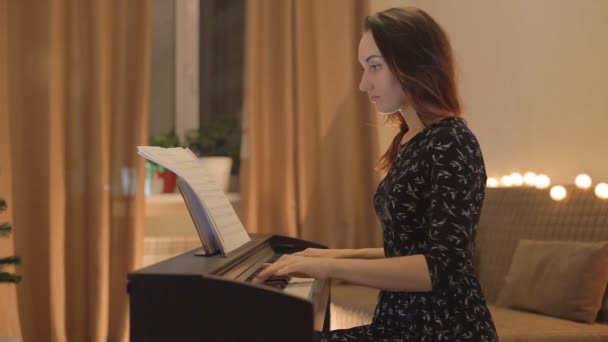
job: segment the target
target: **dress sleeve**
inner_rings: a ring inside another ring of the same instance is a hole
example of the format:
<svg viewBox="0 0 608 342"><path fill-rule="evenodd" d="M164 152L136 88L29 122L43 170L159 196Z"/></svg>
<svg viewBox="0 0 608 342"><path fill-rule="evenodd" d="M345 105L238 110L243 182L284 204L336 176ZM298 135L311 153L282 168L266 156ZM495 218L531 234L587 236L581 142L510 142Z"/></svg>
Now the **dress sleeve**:
<svg viewBox="0 0 608 342"><path fill-rule="evenodd" d="M428 174L430 181L429 205L425 217L428 227L428 248L425 256L428 266L432 284L432 291L439 293L459 285L472 270L472 250L474 235L474 230L477 223L479 208L475 210L476 203L480 203L478 196L483 196L485 184L480 184L474 173L469 152L471 147L463 145L462 137L456 136L455 132L447 131L438 133L429 147L424 158L428 166Z"/></svg>

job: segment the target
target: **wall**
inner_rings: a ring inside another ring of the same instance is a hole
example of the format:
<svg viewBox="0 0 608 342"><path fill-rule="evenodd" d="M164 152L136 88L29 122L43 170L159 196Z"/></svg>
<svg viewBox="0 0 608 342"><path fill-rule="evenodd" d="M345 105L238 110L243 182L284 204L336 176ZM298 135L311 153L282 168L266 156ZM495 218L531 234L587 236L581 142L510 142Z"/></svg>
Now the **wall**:
<svg viewBox="0 0 608 342"><path fill-rule="evenodd" d="M473 0L453 1L431 0L417 1L373 0L372 12L390 7L410 4L422 8L434 17L447 31L450 36L461 74L461 94L465 107L465 115L480 141L485 158L488 176L498 176L515 171L534 171L548 174L555 183L573 183L574 176L580 172L586 172L596 181L608 182L608 140L606 136L608 125L608 29L608 1L598 0L526 0L499 1ZM392 132L384 128L381 132L381 145L384 150L390 140Z"/></svg>
<svg viewBox="0 0 608 342"><path fill-rule="evenodd" d="M152 42L151 46L152 50L150 95L150 123L149 130L151 135L169 134L174 127L175 109L175 2L172 0L152 0Z"/></svg>

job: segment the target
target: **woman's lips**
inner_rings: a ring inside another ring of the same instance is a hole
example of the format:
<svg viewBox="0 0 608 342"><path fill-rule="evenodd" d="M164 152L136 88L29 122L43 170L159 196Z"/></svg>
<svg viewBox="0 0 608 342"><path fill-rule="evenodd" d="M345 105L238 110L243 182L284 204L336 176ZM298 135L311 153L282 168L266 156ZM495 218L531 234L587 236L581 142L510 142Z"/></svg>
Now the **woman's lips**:
<svg viewBox="0 0 608 342"><path fill-rule="evenodd" d="M379 100L379 96L371 96L370 98L369 96L370 102L374 103L377 102L378 98Z"/></svg>

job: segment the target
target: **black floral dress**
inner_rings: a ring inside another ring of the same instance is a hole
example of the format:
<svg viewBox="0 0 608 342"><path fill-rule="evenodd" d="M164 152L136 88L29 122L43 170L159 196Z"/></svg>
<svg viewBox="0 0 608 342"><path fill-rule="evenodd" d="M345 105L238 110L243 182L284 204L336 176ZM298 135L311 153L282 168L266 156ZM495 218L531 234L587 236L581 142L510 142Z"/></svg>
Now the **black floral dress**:
<svg viewBox="0 0 608 342"><path fill-rule="evenodd" d="M416 135L406 144L402 145L386 176L379 185L374 196L374 206L383 228L384 249L386 257L394 257L419 254L425 255L432 282L432 292L403 292L381 291L372 323L364 326L322 333L319 341L444 341L448 342L469 341L498 341L496 330L474 271L472 253L476 229L485 193L486 176L483 158L478 142L462 118L450 117L441 120L427 127Z"/></svg>

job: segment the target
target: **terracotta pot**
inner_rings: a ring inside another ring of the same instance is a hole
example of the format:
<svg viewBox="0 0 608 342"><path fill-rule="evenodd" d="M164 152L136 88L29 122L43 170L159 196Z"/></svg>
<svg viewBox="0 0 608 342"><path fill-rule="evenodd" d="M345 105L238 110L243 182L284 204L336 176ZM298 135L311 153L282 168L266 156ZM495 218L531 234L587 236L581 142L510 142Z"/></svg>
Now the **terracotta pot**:
<svg viewBox="0 0 608 342"><path fill-rule="evenodd" d="M168 170L166 170L157 174L163 179L164 183L163 190L164 193L172 193L175 191L176 181L176 175L172 172Z"/></svg>

